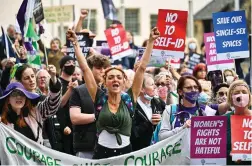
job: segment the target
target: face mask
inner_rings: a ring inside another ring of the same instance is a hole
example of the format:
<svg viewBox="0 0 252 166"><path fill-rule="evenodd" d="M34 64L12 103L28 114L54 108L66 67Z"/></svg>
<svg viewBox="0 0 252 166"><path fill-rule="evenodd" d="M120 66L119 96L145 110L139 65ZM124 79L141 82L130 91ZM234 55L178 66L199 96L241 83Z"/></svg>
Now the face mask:
<svg viewBox="0 0 252 166"><path fill-rule="evenodd" d="M232 96L233 104L238 107L246 107L248 105L249 101L249 94L236 94L238 95L234 95Z"/></svg>
<svg viewBox="0 0 252 166"><path fill-rule="evenodd" d="M202 92L199 94L198 101L199 103L203 104L207 104L210 99L210 96L205 93L206 92Z"/></svg>
<svg viewBox="0 0 252 166"><path fill-rule="evenodd" d="M149 101L150 101L154 98L145 93L144 96L145 99Z"/></svg>
<svg viewBox="0 0 252 166"><path fill-rule="evenodd" d="M168 88L165 86L163 87L158 87L157 91L158 89L158 96L161 97L166 97L168 92Z"/></svg>
<svg viewBox="0 0 252 166"><path fill-rule="evenodd" d="M195 104L199 96L199 92L195 91L191 91L193 92L185 92L184 94L184 98L192 104Z"/></svg>
<svg viewBox="0 0 252 166"><path fill-rule="evenodd" d="M190 43L189 45L189 49L194 50L195 50L197 46L196 43Z"/></svg>
<svg viewBox="0 0 252 166"><path fill-rule="evenodd" d="M217 100L218 104L219 104L223 103L227 101L227 96L221 96L223 97L218 97Z"/></svg>
<svg viewBox="0 0 252 166"><path fill-rule="evenodd" d="M71 65L69 66L64 66L63 72L64 71L67 75L71 76L74 72L75 70L75 66Z"/></svg>
<svg viewBox="0 0 252 166"><path fill-rule="evenodd" d="M227 76L226 79L227 84L231 84L234 80L234 77L232 76Z"/></svg>

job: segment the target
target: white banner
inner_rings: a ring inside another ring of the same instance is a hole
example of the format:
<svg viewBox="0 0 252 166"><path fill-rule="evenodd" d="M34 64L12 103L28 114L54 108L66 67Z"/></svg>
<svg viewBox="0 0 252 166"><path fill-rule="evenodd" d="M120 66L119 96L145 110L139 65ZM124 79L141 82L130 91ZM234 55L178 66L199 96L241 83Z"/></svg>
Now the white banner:
<svg viewBox="0 0 252 166"><path fill-rule="evenodd" d="M57 165L89 166L110 165L183 165L190 164L190 151L189 142L190 133L189 129L184 129L179 133L171 137L156 144L141 150L127 154L106 159L96 160L84 159L73 156L50 149L39 144L27 138L21 134L8 127L2 123L0 123L0 160L2 165Z"/></svg>

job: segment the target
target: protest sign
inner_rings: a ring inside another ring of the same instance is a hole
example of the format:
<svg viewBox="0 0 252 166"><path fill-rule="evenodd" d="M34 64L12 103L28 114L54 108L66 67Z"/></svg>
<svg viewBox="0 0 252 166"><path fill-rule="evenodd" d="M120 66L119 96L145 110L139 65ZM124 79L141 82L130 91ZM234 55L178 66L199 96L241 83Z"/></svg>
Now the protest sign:
<svg viewBox="0 0 252 166"><path fill-rule="evenodd" d="M165 57L165 59L169 56L177 58L184 58L184 52L185 42L186 32L187 18L188 12L186 11L173 10L159 9L158 16L157 26L159 31L160 31L160 36L157 40L156 38L154 45L153 50L155 53L155 55Z"/></svg>
<svg viewBox="0 0 252 166"><path fill-rule="evenodd" d="M226 133L227 123L227 117L223 116L208 116L204 117L192 117L191 122L191 145L190 150L191 164L194 165L226 165L226 137L227 131Z"/></svg>
<svg viewBox="0 0 252 166"><path fill-rule="evenodd" d="M251 161L252 153L251 155L252 147L252 117L250 116L244 116L236 115L232 115L231 118L231 133L232 151L231 149L232 159L233 161L237 161L238 159L244 161Z"/></svg>
<svg viewBox="0 0 252 166"><path fill-rule="evenodd" d="M172 56L167 56L166 58L158 55L155 55L154 51L152 51L152 53L150 61L148 65L148 66L159 67L163 67L165 64L167 59L170 58L172 58L172 59L170 61L170 63L172 67L177 69L180 68L180 59L178 58L174 58L170 57ZM138 48L137 53L137 61L140 60L143 55L144 52L146 48L142 47L140 48Z"/></svg>
<svg viewBox="0 0 252 166"><path fill-rule="evenodd" d="M122 155L104 159L96 160L87 159L81 158L63 153L50 149L35 142L27 138L23 135L1 123L0 124L0 163L3 165L55 165L89 166L114 165L156 165L189 165L189 144L188 140L190 134L189 129L185 129L175 135L146 148L142 149L138 151Z"/></svg>
<svg viewBox="0 0 252 166"><path fill-rule="evenodd" d="M207 70L210 71L218 70L233 69L235 67L234 64L234 60L230 59L224 60L217 60L217 57L216 46L214 33L204 33L204 40L205 46L206 58Z"/></svg>
<svg viewBox="0 0 252 166"><path fill-rule="evenodd" d="M41 0L35 0L35 3L33 13L36 24L40 23L44 18L43 6Z"/></svg>
<svg viewBox="0 0 252 166"><path fill-rule="evenodd" d="M133 52L130 48L129 44L126 38L126 32L122 25L116 25L118 26L114 28L110 28L104 31L112 56L112 60L117 60L129 55L131 55Z"/></svg>
<svg viewBox="0 0 252 166"><path fill-rule="evenodd" d="M194 53L189 55L188 54L189 58L187 64L188 68L188 72L191 73L193 73L193 71L196 65L200 63L205 63L205 61L206 61L204 56L200 54Z"/></svg>
<svg viewBox="0 0 252 166"><path fill-rule="evenodd" d="M89 52L90 46L91 48L91 43L89 37L89 33L76 33L78 42L79 43L81 50L82 48L82 54L83 52L84 56L87 56ZM66 41L67 51L67 55L74 57L75 57L75 52L73 44L68 40Z"/></svg>
<svg viewBox="0 0 252 166"><path fill-rule="evenodd" d="M97 40L96 42L96 46L97 46L100 47L98 46L105 47L109 47L107 41L105 40Z"/></svg>
<svg viewBox="0 0 252 166"><path fill-rule="evenodd" d="M233 11L231 12L223 12L213 13L213 21L215 38L217 54L217 59L220 60L234 59L245 58L249 57L248 40L247 26L246 22L245 11Z"/></svg>
<svg viewBox="0 0 252 166"><path fill-rule="evenodd" d="M74 5L66 5L64 6L58 6L48 7L44 7L44 12L45 18L48 24L49 23L53 23L68 22L72 22L74 19Z"/></svg>

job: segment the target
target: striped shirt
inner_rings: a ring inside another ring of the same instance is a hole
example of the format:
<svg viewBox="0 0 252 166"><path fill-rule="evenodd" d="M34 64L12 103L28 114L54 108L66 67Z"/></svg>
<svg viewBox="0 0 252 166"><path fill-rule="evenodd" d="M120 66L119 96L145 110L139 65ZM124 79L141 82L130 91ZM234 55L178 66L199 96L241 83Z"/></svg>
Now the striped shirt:
<svg viewBox="0 0 252 166"><path fill-rule="evenodd" d="M49 94L44 100L39 102L29 114L28 116L24 118L26 122L29 126L33 132L35 138L39 137L38 138L37 143L42 144L43 144L42 130L43 126L43 121L52 116L56 113L60 105L61 101L61 84L59 80L57 80L57 82L54 86L50 80L50 90ZM10 125L13 129L14 127L14 125L12 124L8 124L9 127Z"/></svg>

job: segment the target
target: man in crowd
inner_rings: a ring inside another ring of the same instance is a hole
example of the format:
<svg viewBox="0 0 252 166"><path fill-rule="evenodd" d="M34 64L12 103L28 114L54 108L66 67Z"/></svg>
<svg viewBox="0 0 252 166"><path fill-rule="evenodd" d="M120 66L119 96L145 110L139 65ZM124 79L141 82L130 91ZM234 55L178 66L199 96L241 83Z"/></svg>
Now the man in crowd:
<svg viewBox="0 0 252 166"><path fill-rule="evenodd" d="M70 154L73 154L72 141L72 134L71 129L72 131L72 125L70 120L69 111L69 99L71 95L72 91L73 88L78 86L78 81L72 82L72 74L74 73L75 69L75 62L73 57L69 56L65 56L61 59L60 64L61 74L59 79L60 79L62 86L62 99L61 106L58 112L57 113L57 118L60 124L61 131L63 134L62 133L63 143L63 152Z"/></svg>
<svg viewBox="0 0 252 166"><path fill-rule="evenodd" d="M96 127L95 122L94 107L93 102L90 96L85 84L84 84L74 89L72 95L70 99L70 115L71 121L73 125L73 149L77 157L87 158L91 159L93 155L93 151L96 139ZM109 62L108 58L102 55L93 55L87 59L88 64L91 69L97 84L97 85L101 85L103 81L103 77L105 69L110 66L110 62Z"/></svg>
<svg viewBox="0 0 252 166"><path fill-rule="evenodd" d="M10 48L12 48L12 44L15 42L16 34L15 28L14 25L9 25L7 29L7 34L6 34L9 47L9 52L10 50L9 55L11 57L16 57L16 55L13 49ZM5 46L4 45L3 36L1 36L0 39L0 59L2 60L7 57L6 54Z"/></svg>

